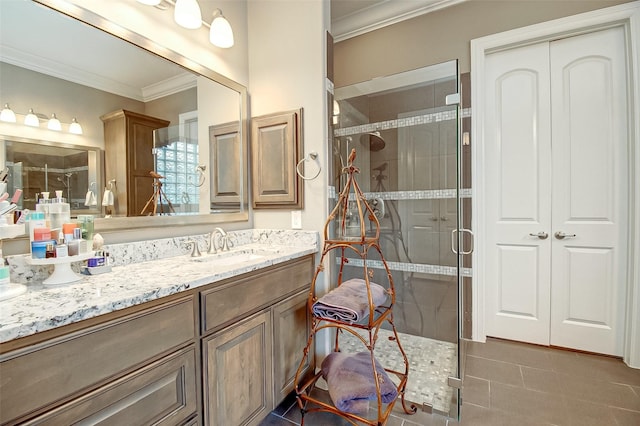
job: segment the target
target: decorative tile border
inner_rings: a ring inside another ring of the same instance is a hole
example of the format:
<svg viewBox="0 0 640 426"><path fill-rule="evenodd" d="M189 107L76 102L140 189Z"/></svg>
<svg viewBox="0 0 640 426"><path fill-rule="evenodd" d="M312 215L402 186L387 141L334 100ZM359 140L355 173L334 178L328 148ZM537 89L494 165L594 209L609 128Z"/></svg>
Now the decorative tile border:
<svg viewBox="0 0 640 426"><path fill-rule="evenodd" d="M418 264L399 262L393 262L387 261L387 265L391 271L411 272L450 276L457 276L457 268L453 267L440 265ZM384 263L380 260L367 260L366 263L368 268L375 269L384 269ZM363 259L353 258L348 258L348 265L361 268L365 265ZM461 276L466 277L472 276L472 268L461 268ZM336 264L340 264L340 258L336 258Z"/></svg>
<svg viewBox="0 0 640 426"><path fill-rule="evenodd" d="M414 200L437 199L456 199L456 189L441 189L439 190L425 190L403 191L371 192L367 192L363 193L367 199L378 198L385 200ZM460 190L460 198L472 198L472 188L465 188ZM335 186L329 186L328 191L328 197L333 200L337 199L337 194Z"/></svg>
<svg viewBox="0 0 640 426"><path fill-rule="evenodd" d="M456 119L456 109L409 117L398 119L364 124L356 126L334 129L334 136L337 137L358 134L380 130L384 130L419 125ZM468 118L472 116L471 108L460 108L460 118Z"/></svg>
<svg viewBox="0 0 640 426"><path fill-rule="evenodd" d="M451 110L443 111L409 117L364 124L356 126L334 129L334 136L336 137L353 135L376 131L414 126L424 124L435 123L445 121L453 120L457 119L457 113L455 108Z"/></svg>

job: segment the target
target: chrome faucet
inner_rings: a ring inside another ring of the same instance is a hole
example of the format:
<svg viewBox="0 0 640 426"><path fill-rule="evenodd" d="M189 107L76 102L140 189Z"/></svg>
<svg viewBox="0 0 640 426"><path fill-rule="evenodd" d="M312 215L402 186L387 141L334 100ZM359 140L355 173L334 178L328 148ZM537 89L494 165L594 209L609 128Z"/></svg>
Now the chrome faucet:
<svg viewBox="0 0 640 426"><path fill-rule="evenodd" d="M229 239L227 234L221 227L217 227L209 234L209 244L208 253L213 254L217 253L217 249L215 243L215 238L216 234L220 234L222 244L219 251L229 251Z"/></svg>

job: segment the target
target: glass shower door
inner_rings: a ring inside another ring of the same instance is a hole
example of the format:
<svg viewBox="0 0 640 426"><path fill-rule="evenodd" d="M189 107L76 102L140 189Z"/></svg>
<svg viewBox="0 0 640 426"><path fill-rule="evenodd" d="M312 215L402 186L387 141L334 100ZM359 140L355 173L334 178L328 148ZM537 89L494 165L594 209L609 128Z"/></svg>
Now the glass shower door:
<svg viewBox="0 0 640 426"><path fill-rule="evenodd" d="M410 363L406 399L425 411L436 412L457 418L459 410L459 376L460 272L459 255L454 252L459 236L459 159L458 150L459 106L456 101L459 86L457 60L337 89L334 94L340 114L334 116L333 143L333 177L330 194L339 193L342 183L339 172L350 150L356 148L356 165L361 171L358 182L375 211L381 226L381 248L393 275L396 291L394 322ZM379 339L376 356L383 365L392 368L397 360L385 358L384 339ZM377 259L369 259L369 267L375 270L373 282L382 271ZM354 275L359 265L355 258L352 265Z"/></svg>

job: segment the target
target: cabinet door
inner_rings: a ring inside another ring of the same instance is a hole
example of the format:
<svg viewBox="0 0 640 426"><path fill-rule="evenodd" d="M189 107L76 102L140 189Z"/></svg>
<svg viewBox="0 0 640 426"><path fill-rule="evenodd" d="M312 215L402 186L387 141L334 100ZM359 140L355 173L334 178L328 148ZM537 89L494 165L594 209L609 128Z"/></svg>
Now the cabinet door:
<svg viewBox="0 0 640 426"><path fill-rule="evenodd" d="M155 170L154 157L152 153L153 145L153 131L163 126L161 122L151 117L137 116L129 116L127 148L128 168L128 189L127 193L128 201L128 216L143 215L142 211L148 201L151 197L155 190L153 177L149 173ZM153 210L153 207L145 211L146 214Z"/></svg>
<svg viewBox="0 0 640 426"><path fill-rule="evenodd" d="M216 334L203 340L204 383L203 387L205 424L210 425L257 425L269 413L273 406L271 363L272 365L271 326L270 311L263 311L238 324L227 328Z"/></svg>
<svg viewBox="0 0 640 426"><path fill-rule="evenodd" d="M253 203L254 209L263 208L290 208L301 209L303 205L303 188L302 179L296 175L296 166L301 156L302 118L302 109L298 110L256 117L251 119L252 131L251 140Z"/></svg>
<svg viewBox="0 0 640 426"><path fill-rule="evenodd" d="M306 345L310 332L310 317L307 307L307 301L308 291L304 291L285 300L274 306L273 311L274 332L273 336L274 352L274 405L276 406L293 390L295 376L303 355L303 349ZM313 365L313 348L312 347L306 361L301 374L305 374Z"/></svg>
<svg viewBox="0 0 640 426"><path fill-rule="evenodd" d="M195 415L197 407L196 382L196 355L194 347L190 346L86 395L47 413L26 424L51 425L64 425L68 424L87 425L142 425L146 424L167 425L179 425Z"/></svg>

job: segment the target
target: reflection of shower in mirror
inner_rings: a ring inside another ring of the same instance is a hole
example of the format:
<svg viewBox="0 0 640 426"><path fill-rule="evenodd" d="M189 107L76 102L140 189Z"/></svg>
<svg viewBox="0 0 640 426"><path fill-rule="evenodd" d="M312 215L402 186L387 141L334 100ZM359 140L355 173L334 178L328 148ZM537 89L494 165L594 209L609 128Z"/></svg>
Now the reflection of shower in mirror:
<svg viewBox="0 0 640 426"><path fill-rule="evenodd" d="M61 182L66 193L67 202L71 203L72 205L71 188L71 177L77 173L73 172L66 172L63 176L59 176L57 177L57 181Z"/></svg>

